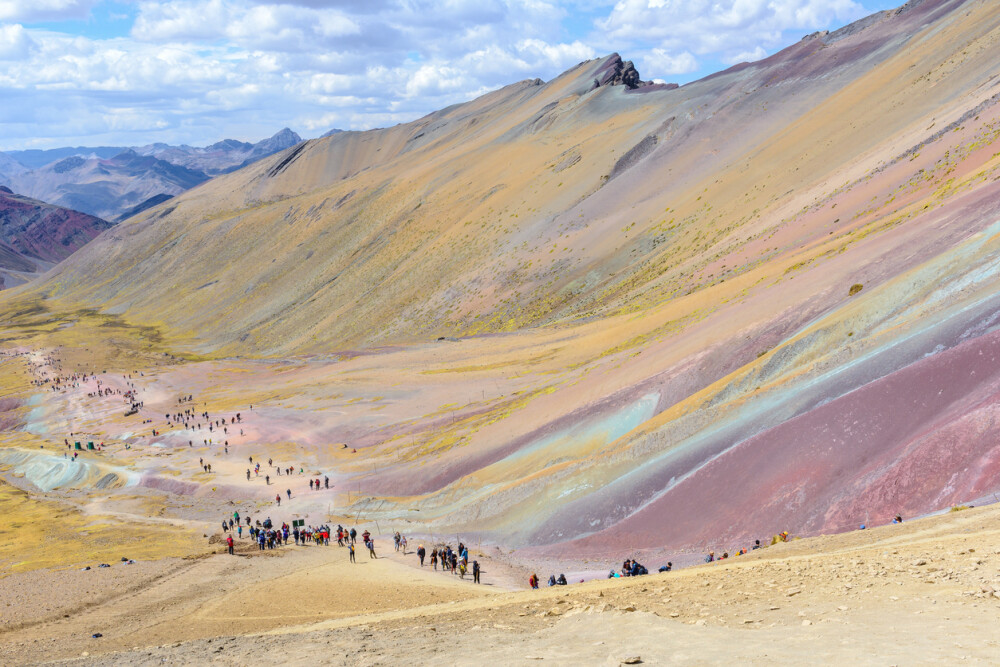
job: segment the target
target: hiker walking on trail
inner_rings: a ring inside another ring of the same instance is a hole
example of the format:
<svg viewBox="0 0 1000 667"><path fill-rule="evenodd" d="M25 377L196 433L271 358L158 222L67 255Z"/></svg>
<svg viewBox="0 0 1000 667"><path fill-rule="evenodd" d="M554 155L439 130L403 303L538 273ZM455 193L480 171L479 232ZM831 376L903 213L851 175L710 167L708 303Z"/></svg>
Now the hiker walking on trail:
<svg viewBox="0 0 1000 667"><path fill-rule="evenodd" d="M474 583L478 584L482 582L480 582L480 566L478 561L474 560L472 566L472 570Z"/></svg>
<svg viewBox="0 0 1000 667"><path fill-rule="evenodd" d="M424 566L425 550L423 545L419 545L417 550L417 554L422 568Z"/></svg>
<svg viewBox="0 0 1000 667"><path fill-rule="evenodd" d="M367 548L368 547L370 559L371 558L377 559L377 556L375 552L374 545L374 540L371 538L369 538L366 543Z"/></svg>
<svg viewBox="0 0 1000 667"><path fill-rule="evenodd" d="M280 498L280 494L277 494L276 497L276 502L279 507L280 505L281 500Z"/></svg>
<svg viewBox="0 0 1000 667"><path fill-rule="evenodd" d="M355 556L355 547L353 543L353 542L348 545L349 551L350 562L352 563L356 563Z"/></svg>
<svg viewBox="0 0 1000 667"><path fill-rule="evenodd" d="M234 555L234 541L232 536L233 535L229 534L226 539L228 550L229 555Z"/></svg>

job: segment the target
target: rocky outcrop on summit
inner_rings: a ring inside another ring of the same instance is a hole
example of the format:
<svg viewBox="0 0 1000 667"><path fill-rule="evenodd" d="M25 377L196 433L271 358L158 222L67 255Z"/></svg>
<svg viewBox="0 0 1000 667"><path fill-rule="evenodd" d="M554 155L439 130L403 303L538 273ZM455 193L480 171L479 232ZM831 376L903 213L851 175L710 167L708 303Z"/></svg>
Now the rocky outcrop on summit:
<svg viewBox="0 0 1000 667"><path fill-rule="evenodd" d="M52 205L12 193L9 188L0 187L0 289L8 288L22 283L47 270L76 251L104 230L112 226L110 222L81 212Z"/></svg>
<svg viewBox="0 0 1000 667"><path fill-rule="evenodd" d="M608 57L604 65L598 70L594 79L594 88L606 86L622 85L631 90L642 87L654 85L652 81L642 81L639 74L632 61L623 61L619 54L615 53Z"/></svg>

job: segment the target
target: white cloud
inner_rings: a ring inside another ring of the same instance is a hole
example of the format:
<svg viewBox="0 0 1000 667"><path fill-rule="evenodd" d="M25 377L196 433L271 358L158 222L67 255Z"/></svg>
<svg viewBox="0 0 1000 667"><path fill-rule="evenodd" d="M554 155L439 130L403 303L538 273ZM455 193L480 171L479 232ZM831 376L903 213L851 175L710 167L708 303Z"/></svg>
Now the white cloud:
<svg viewBox="0 0 1000 667"><path fill-rule="evenodd" d="M743 62L754 62L763 59L768 55L766 50L762 46L758 45L755 49L734 54L734 55L723 58L722 60L728 64L735 64Z"/></svg>
<svg viewBox="0 0 1000 667"><path fill-rule="evenodd" d="M225 41L239 47L279 51L295 51L313 49L334 39L360 33L360 26L347 15L333 10L320 10L290 5L262 4L256 6L228 0L188 0L179 2L164 3L148 1L139 4L140 11L132 30L132 36L141 41L177 41L208 40Z"/></svg>
<svg viewBox="0 0 1000 667"><path fill-rule="evenodd" d="M112 131L124 131L158 129L164 129L168 124L162 119L144 109L126 107L108 109L103 115L107 128Z"/></svg>
<svg viewBox="0 0 1000 667"><path fill-rule="evenodd" d="M696 71L699 66L696 57L688 51L673 53L661 48L653 48L643 57L641 62L643 75L669 75L684 74Z"/></svg>
<svg viewBox="0 0 1000 667"><path fill-rule="evenodd" d="M0 0L0 21L50 21L85 18L98 0Z"/></svg>
<svg viewBox="0 0 1000 667"><path fill-rule="evenodd" d="M34 43L28 35L26 30L19 24L0 24L0 61L18 60L27 57L34 46Z"/></svg>
<svg viewBox="0 0 1000 667"><path fill-rule="evenodd" d="M565 69L582 61L596 57L597 53L591 46L584 44L577 40L571 43L550 44L540 39L529 39L518 42L515 46L516 51L534 65L542 64L549 66Z"/></svg>
<svg viewBox="0 0 1000 667"><path fill-rule="evenodd" d="M456 92L468 83L463 71L457 68L443 65L424 65L411 75L405 86L405 95L410 98L423 97L430 95L439 96L447 92Z"/></svg>
<svg viewBox="0 0 1000 667"><path fill-rule="evenodd" d="M208 2L180 1L165 3L150 1L140 2L138 15L132 29L132 36L140 41L157 41L214 39L224 32L231 19L229 8L222 0L209 0Z"/></svg>
<svg viewBox="0 0 1000 667"><path fill-rule="evenodd" d="M687 51L696 55L714 54L723 62L737 62L748 54L755 54L781 45L784 30L812 30L831 23L859 18L866 13L863 7L853 0L619 0L609 14L596 24L610 43L627 44L646 43L669 54Z"/></svg>

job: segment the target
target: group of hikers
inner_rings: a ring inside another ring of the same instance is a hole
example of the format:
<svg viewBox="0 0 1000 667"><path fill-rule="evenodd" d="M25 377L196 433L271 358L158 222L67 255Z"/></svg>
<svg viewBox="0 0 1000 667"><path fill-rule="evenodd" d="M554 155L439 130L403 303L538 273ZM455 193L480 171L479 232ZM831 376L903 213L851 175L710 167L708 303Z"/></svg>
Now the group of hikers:
<svg viewBox="0 0 1000 667"><path fill-rule="evenodd" d="M349 556L351 563L356 562L355 557L355 543L357 535L357 531L353 528L348 531L341 528L339 534L341 539L337 540L339 544L346 544L349 549ZM378 559L375 550L374 538L366 529L361 535L363 543L368 550L370 559Z"/></svg>
<svg viewBox="0 0 1000 667"><path fill-rule="evenodd" d="M649 573L647 568L636 559L626 559L623 563L620 573L612 569L609 573L609 578L627 577L645 575ZM672 563L669 563L658 570L664 572L672 570Z"/></svg>
<svg viewBox="0 0 1000 667"><path fill-rule="evenodd" d="M620 570L610 569L607 578L635 577L649 574L649 570L635 558L629 558L624 561ZM568 580L564 574L550 575L547 585L551 586L568 585ZM714 551L710 551L703 559L705 563L717 562L730 558L728 551L717 557ZM759 539L750 547L737 549L734 555L742 555L764 547ZM789 535L787 531L783 531L772 538L771 544L788 541ZM540 588L540 579L534 572L529 578L529 586L534 589ZM661 573L673 571L673 562L668 562L657 570ZM893 523L902 522L901 518L897 516Z"/></svg>
<svg viewBox="0 0 1000 667"><path fill-rule="evenodd" d="M244 522L249 539L257 544L260 551L278 548L289 543L290 536L296 545L305 545L311 542L318 546L329 546L331 539L335 538L338 546L348 548L349 562L356 563L356 544L359 538L367 550L370 559L377 559L374 536L366 529L359 533L356 527L346 528L338 524L334 530L328 525L307 528L285 523L275 526L270 518L253 520L249 516L241 518L239 511L234 511L231 517L227 516L221 523L229 554L234 554L236 541L243 538ZM456 550L446 544L431 550L428 563L435 569L450 573L464 579L467 574L471 574L473 583L481 583L481 566L477 560L469 561L469 551L466 545L460 542ZM407 556L407 538L397 531L393 535L394 550ZM427 563L428 554L421 543L415 552L422 568Z"/></svg>
<svg viewBox="0 0 1000 667"><path fill-rule="evenodd" d="M205 419L205 425L211 434L217 430L221 429L224 435L228 435L228 426L237 424L242 422L241 413L236 413L228 423L225 417L213 420L207 411L196 414L192 408L186 408L183 412L167 413L164 416L168 428L173 428L174 424L181 425L187 430L202 430L203 426L200 420ZM189 396L181 399L183 401L190 401L193 397Z"/></svg>
<svg viewBox="0 0 1000 667"><path fill-rule="evenodd" d="M438 570L438 566L440 562L442 572L449 572L453 575L457 575L463 579L467 573L471 572L474 583L480 584L481 567L477 560L473 560L470 566L468 547L459 541L457 549L453 550L450 545L433 548L429 557L430 564L434 570ZM422 544L417 547L416 553L421 567L425 566L426 550ZM394 538L397 544L401 542L404 553L406 542L405 537L401 537L397 531Z"/></svg>
<svg viewBox="0 0 1000 667"><path fill-rule="evenodd" d="M567 585L568 582L564 574L560 574L557 578L555 575L550 575L547 584L548 586ZM535 589L539 588L539 584L537 575L533 574L529 579L529 585Z"/></svg>
<svg viewBox="0 0 1000 667"><path fill-rule="evenodd" d="M330 481L328 476L324 476L322 483L318 477L314 478L310 476L308 480L309 489L317 491L330 488ZM275 472L277 476L285 475L290 476L294 474L294 466L285 467L275 466L272 459L269 458L267 463ZM253 456L249 456L249 462L253 465L252 472L254 477L260 477L261 467L261 462L254 463ZM271 478L269 474L265 474L264 478L266 486L271 484ZM282 499L280 492L275 497L275 502L280 507ZM251 468L246 468L246 477L247 481L251 481ZM292 492L290 488L286 488L285 492L289 501L292 497ZM300 467L298 474L304 474L304 468Z"/></svg>
<svg viewBox="0 0 1000 667"><path fill-rule="evenodd" d="M730 554L727 550L720 556L716 556L714 551L709 551L707 555L703 559L705 563L710 563L723 560L730 558ZM744 555L751 551L757 550L762 548L767 545L762 545L758 538L749 549L745 547L738 549L734 552L733 556ZM772 537L770 544L773 545L782 542L787 542L789 539L789 532L783 531Z"/></svg>
<svg viewBox="0 0 1000 667"><path fill-rule="evenodd" d="M290 536L296 545L312 543L318 546L330 546L331 527L327 525L303 527L297 525L291 526L286 522L276 527L270 518L253 520L248 516L242 519L246 523L248 538L257 544L260 551L288 545ZM239 511L234 511L233 515L222 520L222 529L226 536L229 554L234 554L235 539L242 539L244 530ZM338 525L338 534L344 531Z"/></svg>

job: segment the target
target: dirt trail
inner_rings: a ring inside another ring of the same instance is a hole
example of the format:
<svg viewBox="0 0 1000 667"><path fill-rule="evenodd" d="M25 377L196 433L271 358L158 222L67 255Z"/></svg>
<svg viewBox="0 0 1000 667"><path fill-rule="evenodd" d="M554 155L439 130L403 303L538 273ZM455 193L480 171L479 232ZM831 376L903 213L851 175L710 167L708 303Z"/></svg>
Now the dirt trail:
<svg viewBox="0 0 1000 667"><path fill-rule="evenodd" d="M38 571L6 578L0 602L35 611L35 622L0 630L0 662L11 665L82 657L79 664L248 664L252 662L370 665L399 663L469 664L487 655L495 664L617 664L636 654L647 664L773 663L940 664L997 664L1000 656L1000 506L973 509L855 533L797 540L715 564L631 579L603 580L533 591L503 591L414 566L415 556L391 553L375 561L360 553L357 566L348 563L345 548L297 547L253 557L209 556L198 560L140 564L101 571ZM66 599L90 599L81 608L25 593L29 586L41 591L56 584Z"/></svg>
<svg viewBox="0 0 1000 667"><path fill-rule="evenodd" d="M8 576L0 590L0 664L15 664L77 655L93 645L92 633L101 632L101 650L121 650L140 645L238 633L267 631L275 628L333 618L409 608L432 602L447 602L493 594L493 586L479 586L439 572L407 566L395 555L372 560L359 548L356 565L349 562L346 548L303 546L257 552L245 537L240 543L241 556L220 554L188 559L171 559L127 565L112 561L112 567L87 570L37 570Z"/></svg>

